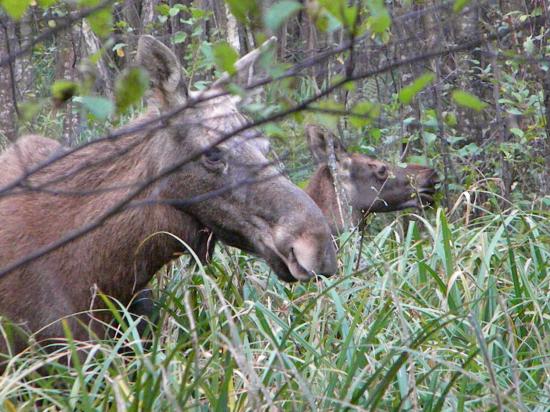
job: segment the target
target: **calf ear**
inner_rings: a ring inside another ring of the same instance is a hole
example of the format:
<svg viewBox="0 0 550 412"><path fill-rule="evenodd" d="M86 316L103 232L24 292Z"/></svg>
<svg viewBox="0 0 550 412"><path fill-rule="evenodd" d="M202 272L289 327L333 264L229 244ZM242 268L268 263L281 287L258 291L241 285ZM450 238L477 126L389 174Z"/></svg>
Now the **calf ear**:
<svg viewBox="0 0 550 412"><path fill-rule="evenodd" d="M305 130L309 148L316 163L327 163L329 154L329 148L331 144L337 161L341 161L347 153L344 147L340 141L332 132L325 128L317 125L306 125Z"/></svg>
<svg viewBox="0 0 550 412"><path fill-rule="evenodd" d="M174 104L179 94L178 87L182 78L181 71L181 67L175 54L165 45L151 36L144 35L139 38L137 52L137 63L146 69L150 77L153 92L160 92L160 97L164 100L163 104Z"/></svg>

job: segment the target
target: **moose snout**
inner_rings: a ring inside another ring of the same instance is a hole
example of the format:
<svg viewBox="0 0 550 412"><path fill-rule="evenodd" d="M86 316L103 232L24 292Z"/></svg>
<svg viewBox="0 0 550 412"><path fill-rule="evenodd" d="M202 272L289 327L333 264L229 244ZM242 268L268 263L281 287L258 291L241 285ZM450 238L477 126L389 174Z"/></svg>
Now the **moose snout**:
<svg viewBox="0 0 550 412"><path fill-rule="evenodd" d="M439 176L435 170L430 168L425 168L418 176L418 183L417 192L421 197L417 200L420 202L418 206L424 206L432 204L434 201L434 196L436 192L436 187L440 182Z"/></svg>
<svg viewBox="0 0 550 412"><path fill-rule="evenodd" d="M264 243L277 257L272 268L280 267L278 274L281 279L287 281L307 281L316 276L330 276L337 272L336 250L328 222L320 209L307 194L294 186L287 184L280 186L285 189L285 201L270 203L280 217L269 232Z"/></svg>
<svg viewBox="0 0 550 412"><path fill-rule="evenodd" d="M441 183L441 181L439 176L436 170L430 169L429 175L427 181L430 186L434 187L437 185Z"/></svg>
<svg viewBox="0 0 550 412"><path fill-rule="evenodd" d="M419 185L420 189L427 191L435 192L435 186L442 182L436 170L426 167L420 171L417 175L417 181Z"/></svg>
<svg viewBox="0 0 550 412"><path fill-rule="evenodd" d="M285 239L281 239L277 244L277 248L285 263L290 273L296 280L303 281L307 281L316 276L332 276L337 270L336 251L331 238L323 235L319 237L308 233L303 233L293 240Z"/></svg>

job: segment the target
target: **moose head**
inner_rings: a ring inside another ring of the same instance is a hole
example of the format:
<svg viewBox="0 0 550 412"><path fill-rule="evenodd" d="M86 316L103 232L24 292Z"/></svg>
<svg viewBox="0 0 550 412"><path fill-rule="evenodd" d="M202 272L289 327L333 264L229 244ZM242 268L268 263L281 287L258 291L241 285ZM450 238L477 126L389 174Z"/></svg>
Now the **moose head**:
<svg viewBox="0 0 550 412"><path fill-rule="evenodd" d="M380 212L391 212L413 207L420 207L432 203L436 185L439 181L437 173L431 168L415 164L408 164L404 167L394 165L357 153L349 153L336 136L332 135L327 129L314 125L307 125L306 132L309 146L318 168L311 179L306 191L316 202L330 221L333 232L341 231L343 227L350 224L357 225L365 213ZM339 212L332 174L328 165L329 145L332 145L338 176L338 180L342 187L345 197L352 209L352 222L342 222L342 217Z"/></svg>
<svg viewBox="0 0 550 412"><path fill-rule="evenodd" d="M249 123L239 111L234 98L223 91L224 77L205 92L187 92L181 89L181 69L176 57L167 47L150 36L142 36L139 41L137 60L150 74L153 86L152 96L153 110L163 113L185 103L190 107L168 120L165 128L159 132L159 146L163 146L160 157L166 166L177 164L186 156L195 157L162 182L158 192L159 198L175 200L175 205L213 231L216 237L233 246L262 256L281 279L288 281L309 279L315 274L329 274L335 271L335 257L328 226L319 209L306 194L281 175L266 157L269 146L267 140L247 127ZM194 198L206 193L220 193L205 201L178 206L177 199ZM235 63L239 72L246 71L254 62L257 51Z"/></svg>

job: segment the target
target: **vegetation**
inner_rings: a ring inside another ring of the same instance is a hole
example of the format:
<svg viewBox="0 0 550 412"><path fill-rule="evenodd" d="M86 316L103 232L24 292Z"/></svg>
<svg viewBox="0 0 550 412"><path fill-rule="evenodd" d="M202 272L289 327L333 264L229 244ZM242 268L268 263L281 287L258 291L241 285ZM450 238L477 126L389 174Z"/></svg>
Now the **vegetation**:
<svg viewBox="0 0 550 412"><path fill-rule="evenodd" d="M264 263L234 250L218 249L213 263L206 268L183 259L160 275L157 282L159 318L150 348L139 337L134 319L113 301L113 309L121 310L120 338L84 345L69 341L47 356L34 350L12 359L0 395L5 410L28 410L39 404L41 409L181 410L191 408L207 410L241 410L273 407L288 410L342 409L505 410L546 410L549 405L549 272L548 268L550 227L547 214L527 213L516 209L468 221L469 215L451 214L449 220L441 209L426 218L418 216L405 225L399 220L379 225L365 237L359 271L357 267L359 236L355 233L342 234L339 256L342 266L337 276L308 284L287 285L272 277ZM67 369L63 360L85 345L89 356ZM47 364L47 378L37 371Z"/></svg>
<svg viewBox="0 0 550 412"><path fill-rule="evenodd" d="M339 273L308 284L285 284L275 278L263 261L219 244L211 264L202 266L192 252L156 275L156 316L147 339L140 339L137 322L120 303L103 296L116 318L116 338L81 344L68 338L48 352L36 347L12 358L0 381L0 410L277 410L499 410L543 411L550 410L550 84L547 1L532 7L510 0L502 8L483 2L348 2L339 0L311 2L214 1L212 11L201 1L84 1L77 4L57 0L1 1L0 43L16 36L19 48L49 29L52 35L33 45L12 69L12 78L5 77L9 53L0 46L0 89L7 91L17 79L15 94L0 94L0 150L20 132L40 132L74 146L104 135L139 112L146 85L142 72L127 70L138 34L151 33L166 38L181 59L188 87L201 90L223 71L231 71L237 56L275 32L279 37L279 52L265 56L260 69L275 82L266 86L261 97L247 100L243 108L262 126L296 184L304 184L312 169L302 131L306 122L318 122L335 131L350 149L394 161L429 163L445 178L434 209L368 217L365 232L352 229L339 237ZM86 23L75 18L73 26L60 30L63 19L103 5ZM75 51L66 39L76 36L89 49ZM229 92L244 95L245 86L234 84ZM266 120L287 110L288 114L274 123ZM62 63L77 60L80 72ZM130 10L140 4L137 23Z"/></svg>

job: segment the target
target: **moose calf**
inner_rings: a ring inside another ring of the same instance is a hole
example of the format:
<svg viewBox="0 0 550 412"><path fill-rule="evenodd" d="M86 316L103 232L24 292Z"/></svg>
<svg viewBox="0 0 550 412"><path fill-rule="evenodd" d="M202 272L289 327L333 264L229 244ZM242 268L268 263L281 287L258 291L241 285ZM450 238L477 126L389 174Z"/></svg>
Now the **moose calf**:
<svg viewBox="0 0 550 412"><path fill-rule="evenodd" d="M355 226L359 224L366 213L377 212L390 212L412 207L418 207L432 202L435 191L435 187L439 182L437 174L432 168L414 164L409 164L404 167L399 167L374 159L362 154L348 153L335 136L329 136L330 131L315 125L308 125L305 130L309 146L315 160L319 165L305 190L321 209L328 220L333 234L339 233L348 226ZM338 178L352 211L351 222L345 222L339 207L332 173L327 163L329 142L332 144L338 171Z"/></svg>

